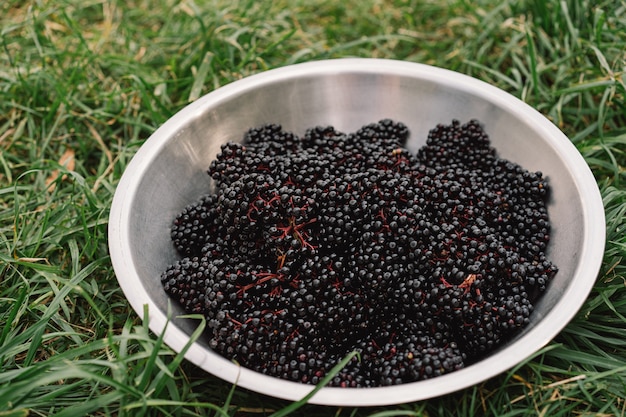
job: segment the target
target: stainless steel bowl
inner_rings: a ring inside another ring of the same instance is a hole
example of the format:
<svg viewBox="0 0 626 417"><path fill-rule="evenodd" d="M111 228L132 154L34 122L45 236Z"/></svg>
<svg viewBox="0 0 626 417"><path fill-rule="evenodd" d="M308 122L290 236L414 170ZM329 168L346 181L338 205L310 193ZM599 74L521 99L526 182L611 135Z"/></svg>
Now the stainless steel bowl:
<svg viewBox="0 0 626 417"><path fill-rule="evenodd" d="M339 59L294 65L254 75L218 89L184 108L156 131L137 152L120 181L111 208L109 230L110 254L119 283L133 308L141 317L144 305L149 307L149 327L160 335L167 321L168 299L160 284L160 274L177 256L169 238L169 227L175 215L205 192L210 183L206 170L224 142L240 140L246 129L268 122L279 123L286 129L302 134L307 127L330 125L348 133L367 123L389 118L404 122L410 130L409 148L416 150L424 143L428 130L438 123L448 123L454 118L464 122L474 117L481 121L500 155L532 170L543 172L553 187L549 207L553 233L548 255L561 268L544 296L537 304L529 326L517 337L483 360L462 370L429 380L388 387L364 389L340 388L323 388L311 399L312 404L366 406L402 403L435 397L477 384L514 366L544 346L568 323L584 302L595 281L604 251L605 229L603 205L595 180L584 160L564 134L542 115L518 99L490 85L459 73L420 64L378 59ZM241 387L280 398L298 400L314 387L263 375L236 365L213 352L202 338L193 344L185 355L188 360L205 370ZM175 317L185 312L172 302L173 321L165 329L164 340L174 351L180 351L188 342L198 322Z"/></svg>

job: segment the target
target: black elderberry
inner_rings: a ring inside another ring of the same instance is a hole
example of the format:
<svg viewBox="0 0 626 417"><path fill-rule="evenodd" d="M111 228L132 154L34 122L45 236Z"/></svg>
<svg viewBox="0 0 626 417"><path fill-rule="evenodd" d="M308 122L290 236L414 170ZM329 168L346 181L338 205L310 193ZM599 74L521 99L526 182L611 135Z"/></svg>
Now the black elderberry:
<svg viewBox="0 0 626 417"><path fill-rule="evenodd" d="M385 118L346 135L330 126L313 127L300 137L272 123L247 130L242 143L228 142L208 168L215 190L183 210L174 220L170 237L182 258L161 274L162 287L188 311L207 316L209 345L215 352L263 374L316 385L338 361L354 350L361 352L361 361L354 359L330 383L342 387L369 387L423 380L458 370L484 357L529 323L534 304L558 270L545 256L551 230L546 206L550 187L541 172L530 172L510 161L499 159L479 121L443 123L430 130L426 144L414 155L405 148L409 132L405 125Z"/></svg>

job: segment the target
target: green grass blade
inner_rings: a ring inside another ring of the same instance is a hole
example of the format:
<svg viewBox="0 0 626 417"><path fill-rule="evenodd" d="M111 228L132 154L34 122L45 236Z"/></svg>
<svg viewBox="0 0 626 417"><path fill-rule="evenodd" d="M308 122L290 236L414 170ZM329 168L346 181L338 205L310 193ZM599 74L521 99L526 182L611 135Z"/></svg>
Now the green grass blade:
<svg viewBox="0 0 626 417"><path fill-rule="evenodd" d="M57 413L52 414L51 416L58 417L71 417L88 415L95 411L104 409L111 404L118 402L122 395L119 391L113 391L88 400L68 407Z"/></svg>
<svg viewBox="0 0 626 417"><path fill-rule="evenodd" d="M186 345L176 355L167 368L167 372L163 371L159 375L154 381L151 388L157 393L161 393L167 381L166 376L168 375L172 375L175 369L179 367L183 360L186 353L191 347L201 336L206 328L206 319L200 315L187 315L180 317L192 320L199 320L198 327L195 329Z"/></svg>
<svg viewBox="0 0 626 417"><path fill-rule="evenodd" d="M306 404L315 394L329 383L351 360L360 354L357 352L351 352L333 367L325 377L305 396L300 400L295 402L272 414L270 417L282 417L287 416Z"/></svg>
<svg viewBox="0 0 626 417"><path fill-rule="evenodd" d="M528 51L529 66L530 68L532 78L532 88L536 97L539 93L539 80L537 66L537 62L536 49L533 37L531 31L529 27L527 27L525 32Z"/></svg>
<svg viewBox="0 0 626 417"><path fill-rule="evenodd" d="M0 335L0 346L3 346L9 333L10 333L14 325L14 322L18 315L19 310L22 308L22 305L28 293L28 287L24 285L19 292L17 297L10 311L5 320L5 323L3 327L2 332ZM0 353L0 359L2 356Z"/></svg>
<svg viewBox="0 0 626 417"><path fill-rule="evenodd" d="M26 409L15 409L17 410L4 411L0 411L0 417L28 417L30 413L30 411Z"/></svg>
<svg viewBox="0 0 626 417"><path fill-rule="evenodd" d="M210 52L207 52L204 57L199 68L197 69L192 86L188 99L189 102L193 102L199 98L202 92L202 89L204 86L206 78L211 68L211 64L214 56L214 54Z"/></svg>
<svg viewBox="0 0 626 417"><path fill-rule="evenodd" d="M152 350L149 359L147 361L140 379L137 385L139 390L145 391L148 385L151 381L151 374L157 360L158 356L160 350L163 345L163 338L168 325L170 321L168 321L152 347ZM148 326L149 318L148 306L144 304L144 316L143 320L144 326ZM148 333L147 332L147 328L143 329Z"/></svg>

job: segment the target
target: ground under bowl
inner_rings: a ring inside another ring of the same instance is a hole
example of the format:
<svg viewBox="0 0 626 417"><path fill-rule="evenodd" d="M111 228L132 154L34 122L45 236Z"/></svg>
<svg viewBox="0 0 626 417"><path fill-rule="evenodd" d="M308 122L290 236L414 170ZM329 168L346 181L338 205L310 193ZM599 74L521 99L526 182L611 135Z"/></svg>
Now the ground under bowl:
<svg viewBox="0 0 626 417"><path fill-rule="evenodd" d="M149 325L174 351L182 351L199 322L178 317L185 312L165 294L160 283L160 273L178 258L168 234L174 216L205 192L211 183L206 170L224 142L241 140L246 129L268 122L282 124L285 129L301 134L307 128L319 125L332 125L343 132L351 132L365 124L388 118L404 122L410 129L409 148L415 150L425 143L428 130L440 123L450 123L453 118L465 122L473 118L480 120L500 155L533 171L542 171L552 187L548 210L552 223L552 239L548 249L548 256L560 269L542 299L537 303L529 325L515 338L481 361L461 370L429 380L388 387L363 389L323 387L310 402L328 405L365 406L403 403L435 397L474 385L513 367L540 349L562 330L580 308L594 284L603 256L605 236L604 212L598 188L590 169L566 136L545 117L518 99L488 84L455 72L420 64L378 59L339 59L299 64L265 72L226 85L188 105L159 128L138 151L124 173L115 194L110 214L109 243L112 262L120 285L134 310L142 317L145 304L149 312ZM213 352L201 336L186 352L185 357L199 367L229 382L260 393L291 400L303 398L313 387L268 376L243 368ZM171 321L166 328L169 304Z"/></svg>

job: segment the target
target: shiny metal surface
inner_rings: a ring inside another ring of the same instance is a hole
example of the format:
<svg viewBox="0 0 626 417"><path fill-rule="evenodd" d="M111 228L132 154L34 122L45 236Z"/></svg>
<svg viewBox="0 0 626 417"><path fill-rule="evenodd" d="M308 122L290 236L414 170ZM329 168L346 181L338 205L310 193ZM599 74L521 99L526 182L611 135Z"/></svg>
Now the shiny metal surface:
<svg viewBox="0 0 626 417"><path fill-rule="evenodd" d="M109 242L113 265L120 284L132 307L141 317L144 304L149 307L149 327L158 334L164 330L169 307L173 317L164 334L165 343L178 352L184 347L197 323L175 317L184 313L177 304L171 303L161 287L159 275L177 257L169 238L169 227L175 215L205 192L210 183L206 170L224 142L240 139L246 129L267 122L279 123L301 135L307 127L329 124L348 133L367 123L389 118L404 122L410 129L409 147L415 150L424 143L428 130L438 123L448 123L454 118L464 122L474 117L482 122L499 154L531 170L542 170L552 186L552 196L548 207L554 229L548 255L561 269L534 311L531 323L518 337L487 358L462 370L430 380L389 387L366 389L324 388L313 397L312 403L331 405L362 406L402 403L443 395L478 383L511 368L546 344L568 323L587 297L597 276L604 250L605 235L604 212L598 188L589 168L570 141L549 121L533 109L514 97L481 81L456 73L420 64L374 59L341 59L300 64L266 72L227 85L197 100L170 119L147 140L130 163L118 186L110 213ZM243 368L215 354L202 339L191 346L185 357L203 369L241 387L284 399L296 400L306 395L313 387L262 375Z"/></svg>

